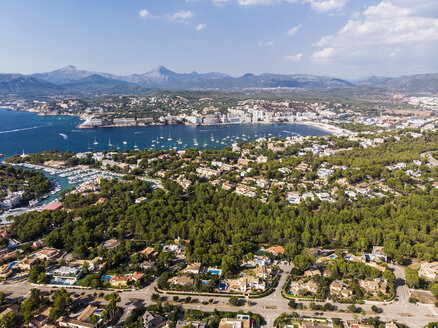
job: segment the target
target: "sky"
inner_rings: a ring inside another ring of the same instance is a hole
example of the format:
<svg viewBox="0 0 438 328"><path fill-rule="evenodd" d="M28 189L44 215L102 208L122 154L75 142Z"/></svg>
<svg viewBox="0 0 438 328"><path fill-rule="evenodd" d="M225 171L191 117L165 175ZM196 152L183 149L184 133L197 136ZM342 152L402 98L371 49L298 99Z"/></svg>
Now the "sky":
<svg viewBox="0 0 438 328"><path fill-rule="evenodd" d="M374 75L391 76L438 72L438 1L434 0L69 0L0 0L0 72L25 74L50 71L68 65L87 70L124 75L136 73L140 74L162 65L176 72L218 72L238 76L248 73L313 74L352 79Z"/></svg>

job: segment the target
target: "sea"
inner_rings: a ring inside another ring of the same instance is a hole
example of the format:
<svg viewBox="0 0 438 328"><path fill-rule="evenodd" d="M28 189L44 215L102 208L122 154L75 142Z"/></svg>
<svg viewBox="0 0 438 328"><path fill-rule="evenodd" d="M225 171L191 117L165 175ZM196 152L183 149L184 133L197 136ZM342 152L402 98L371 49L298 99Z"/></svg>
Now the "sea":
<svg viewBox="0 0 438 328"><path fill-rule="evenodd" d="M16 154L41 152L45 150L56 149L63 152L68 150L78 152L84 152L90 150L100 151L114 149L160 149L165 150L170 149L181 150L194 147L201 149L220 149L239 141L250 141L264 136L285 138L289 136L300 135L323 136L329 134L328 132L312 126L288 123L270 124L249 124L205 126L170 125L160 126L126 127L80 129L76 127L82 122L79 118L71 116L40 116L35 113L9 110L4 108L0 108L0 153L9 156Z"/></svg>
<svg viewBox="0 0 438 328"><path fill-rule="evenodd" d="M76 127L82 122L79 118L72 116L40 116L35 113L9 110L5 108L0 108L0 154L5 155L0 160L13 155L25 153L32 153L55 149L63 152L68 150L76 152L135 149L167 149L182 150L194 147L200 149L221 149L236 142L253 140L262 137L277 137L284 138L298 135L309 136L320 136L329 135L327 131L308 125L286 123L276 124L250 124L206 126L190 126L184 125L164 126L125 127L82 129ZM57 175L52 175L45 171L41 171L50 179L58 182L61 191L73 187L66 179ZM7 224L6 217L10 215L16 215L30 211L35 208L18 208L0 215L0 223ZM39 202L38 207L57 199L59 192Z"/></svg>

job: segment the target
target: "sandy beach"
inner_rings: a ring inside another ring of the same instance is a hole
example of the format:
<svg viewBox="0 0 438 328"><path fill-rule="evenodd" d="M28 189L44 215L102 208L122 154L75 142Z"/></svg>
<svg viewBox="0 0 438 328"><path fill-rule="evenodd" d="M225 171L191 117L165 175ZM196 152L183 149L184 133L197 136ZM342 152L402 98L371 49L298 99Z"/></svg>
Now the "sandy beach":
<svg viewBox="0 0 438 328"><path fill-rule="evenodd" d="M352 132L346 129L341 128L327 123L312 121L301 121L295 123L299 124L303 124L313 126L319 128L328 132L335 135L347 135L347 136L352 134Z"/></svg>

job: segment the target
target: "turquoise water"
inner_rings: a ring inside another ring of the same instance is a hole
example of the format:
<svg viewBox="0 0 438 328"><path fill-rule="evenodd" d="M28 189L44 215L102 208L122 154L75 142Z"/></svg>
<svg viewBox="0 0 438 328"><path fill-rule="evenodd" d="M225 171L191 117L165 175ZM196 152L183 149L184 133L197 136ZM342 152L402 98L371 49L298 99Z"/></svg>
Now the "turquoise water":
<svg viewBox="0 0 438 328"><path fill-rule="evenodd" d="M75 128L81 122L77 117L67 116L39 116L34 113L10 111L6 109L0 109L0 153L10 156L24 152L29 153L38 152L51 149L57 149L61 151L87 151L89 147L99 151L113 149L118 145L122 149L132 149L136 146L141 149L145 148L166 149L174 148L183 149L190 147L195 147L199 149L220 149L227 145L231 145L234 141L252 140L262 136L287 137L294 133L305 135L328 135L326 131L314 127L297 124L254 124L210 126L163 126L112 128L80 129ZM158 140L159 144L153 143L152 140ZM195 138L199 146L194 146ZM113 146L109 147L109 141ZM98 144L94 145L95 139Z"/></svg>

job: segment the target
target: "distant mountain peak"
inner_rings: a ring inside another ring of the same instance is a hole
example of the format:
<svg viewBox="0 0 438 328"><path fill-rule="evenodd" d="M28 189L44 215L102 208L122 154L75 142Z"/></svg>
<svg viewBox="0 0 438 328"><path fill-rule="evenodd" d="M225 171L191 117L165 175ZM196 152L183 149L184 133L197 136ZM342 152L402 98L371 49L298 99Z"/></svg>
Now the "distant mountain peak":
<svg viewBox="0 0 438 328"><path fill-rule="evenodd" d="M77 68L73 65L68 65L66 66L62 69L71 70L77 70Z"/></svg>

